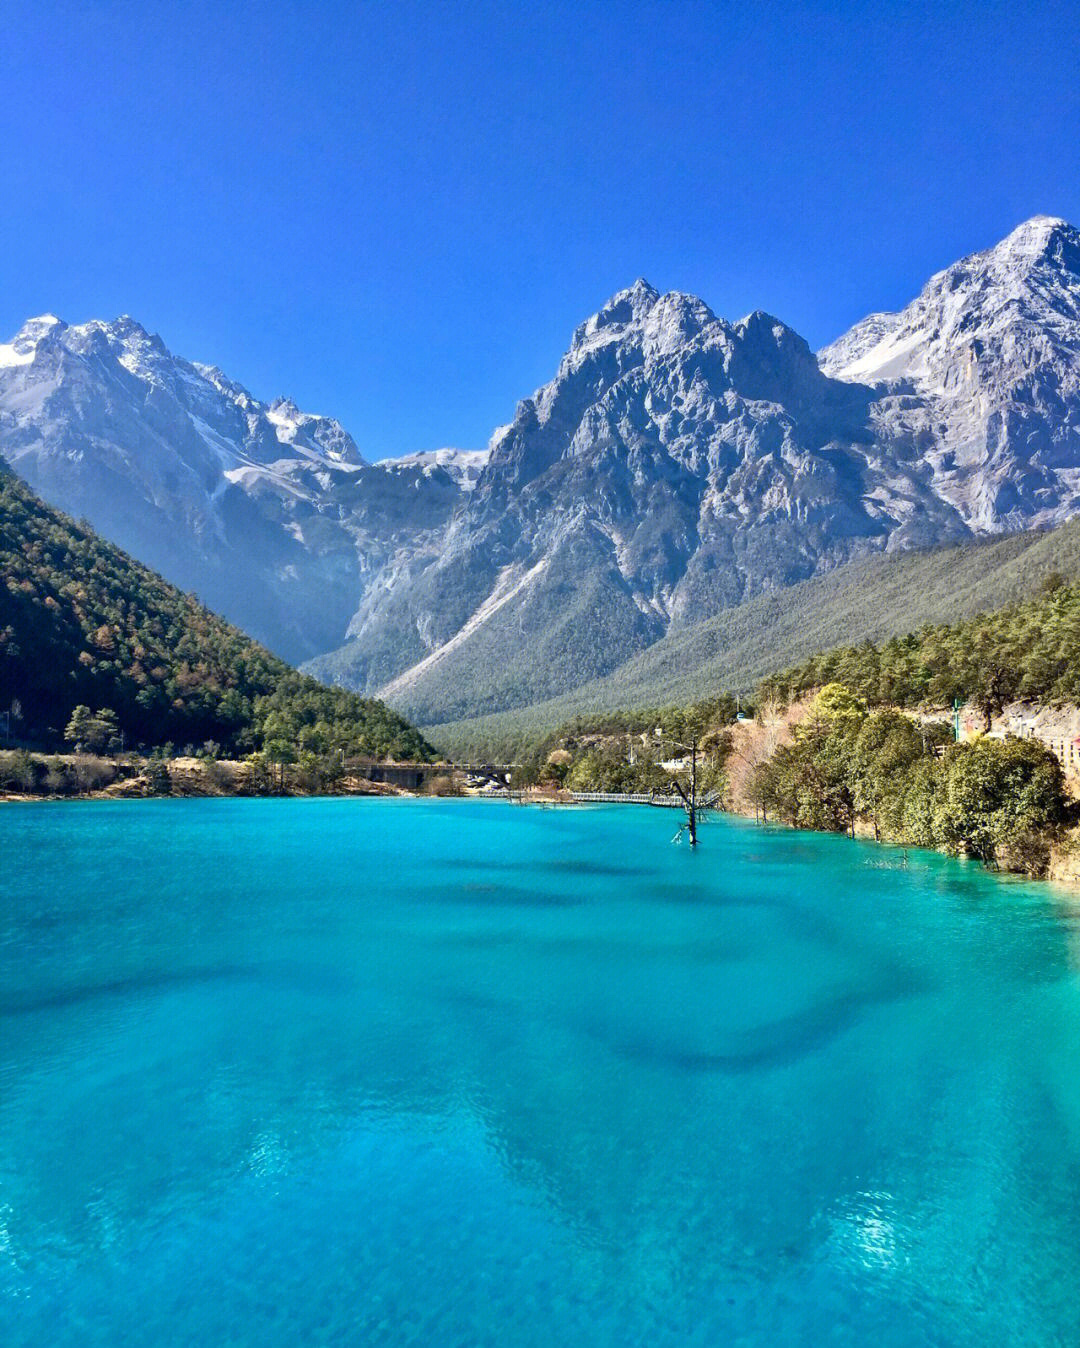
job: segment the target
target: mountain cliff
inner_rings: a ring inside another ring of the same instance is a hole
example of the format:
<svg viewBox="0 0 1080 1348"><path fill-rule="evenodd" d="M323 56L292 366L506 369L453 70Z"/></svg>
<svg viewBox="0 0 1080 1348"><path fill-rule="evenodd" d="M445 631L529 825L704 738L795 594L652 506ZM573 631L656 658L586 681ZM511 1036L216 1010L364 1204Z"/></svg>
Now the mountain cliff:
<svg viewBox="0 0 1080 1348"><path fill-rule="evenodd" d="M183 360L131 318L72 326L50 315L29 321L11 342L0 346L0 451L26 480L53 505L86 519L103 534L291 659L305 658L339 642L367 579L392 559L404 539L411 554L423 555L429 532L442 527L461 494L461 483L444 462L404 464L392 472L366 462L348 433L333 419L304 413L288 398L264 404L216 368Z"/></svg>
<svg viewBox="0 0 1080 1348"><path fill-rule="evenodd" d="M552 379L523 401L486 451L439 450L369 463L337 421L302 413L288 400L264 404L215 369L181 360L131 319L69 327L52 318L33 320L0 352L0 449L47 499L79 515L289 657L308 657L320 677L384 695L425 723L526 705L605 675L662 638L857 558L1062 522L1080 510L1080 233L1061 220L1035 216L994 247L940 272L901 312L871 315L816 356L794 330L762 311L729 323L692 294L659 292L642 279L614 296L575 331Z"/></svg>
<svg viewBox="0 0 1080 1348"><path fill-rule="evenodd" d="M875 423L873 389L825 376L804 340L778 320L759 312L733 324L716 317L698 298L678 293L662 295L640 280L578 328L553 380L519 405L513 422L499 434L475 489L457 507L438 558L357 613L345 648L312 664L315 673L360 687L378 687L420 719L433 720L537 700L607 672L672 629L701 620L759 593L781 588L864 553L927 545L970 533L958 510L933 491L931 470L921 457L922 426Z"/></svg>
<svg viewBox="0 0 1080 1348"><path fill-rule="evenodd" d="M988 532L1061 522L1080 508L1080 232L1058 218L1039 216L1024 223L994 248L971 255L931 278L919 296L901 312L872 314L820 353L821 368L833 377L876 386L875 423L888 432L918 416L931 431L924 453L936 494L954 506L974 532Z"/></svg>

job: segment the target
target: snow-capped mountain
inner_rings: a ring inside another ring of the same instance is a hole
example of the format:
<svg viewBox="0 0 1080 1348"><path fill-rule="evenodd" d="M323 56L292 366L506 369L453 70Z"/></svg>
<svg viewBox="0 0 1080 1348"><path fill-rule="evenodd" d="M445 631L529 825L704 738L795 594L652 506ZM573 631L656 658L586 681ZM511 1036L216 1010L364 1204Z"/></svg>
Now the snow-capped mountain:
<svg viewBox="0 0 1080 1348"><path fill-rule="evenodd" d="M48 315L30 320L0 351L0 453L49 502L90 521L95 528L289 657L301 659L339 642L366 582L397 550L403 526L411 549L422 549L429 529L442 524L460 494L455 476L434 464L400 468L394 474L367 463L344 428L331 418L306 414L287 398L265 404L214 367L184 361L130 317L72 326Z"/></svg>
<svg viewBox="0 0 1080 1348"><path fill-rule="evenodd" d="M605 672L675 626L695 622L762 590L779 588L866 551L922 545L968 533L957 511L933 492L914 437L901 429L871 425L872 390L824 376L807 344L781 321L759 312L732 324L717 317L696 296L659 292L638 280L578 328L553 380L519 405L514 421L499 434L477 486L458 506L437 560L359 611L343 650L313 663L315 672L360 686L375 687L425 721L542 697Z"/></svg>
<svg viewBox="0 0 1080 1348"><path fill-rule="evenodd" d="M302 457L312 462L355 467L365 462L352 439L336 420L303 413L284 397L265 405L215 367L189 362L170 353L162 341L126 314L110 323L95 320L75 327L50 314L28 321L10 343L0 346L0 360L6 404L10 402L14 428L32 429L55 404L62 389L86 388L94 377L113 386L114 397L123 389L154 405L160 425L146 428L160 441L157 453L141 457L192 460L208 455L226 471L245 466L267 466L284 457ZM83 422L65 426L65 434L93 439L97 431L88 418L92 409L80 396L71 396L63 407ZM132 468L147 467L133 447L127 457Z"/></svg>
<svg viewBox="0 0 1080 1348"><path fill-rule="evenodd" d="M1053 217L1037 216L1021 225L994 248L967 257L931 278L919 296L901 312L873 314L819 353L822 370L839 379L887 386L879 392L875 420L882 426L910 421L921 403L929 438L925 451L937 494L954 505L977 532L1059 522L1080 508L1080 231Z"/></svg>
<svg viewBox="0 0 1080 1348"><path fill-rule="evenodd" d="M659 292L643 280L618 293L576 330L552 380L522 402L485 451L439 450L370 463L337 421L303 413L290 401L263 403L215 369L181 360L131 319L69 327L50 317L32 320L0 352L0 452L48 500L74 513L292 658L315 654L315 673L389 698L425 723L533 701L605 673L668 632L861 555L1060 521L1080 511L1080 233L1060 220L1036 216L995 246L943 271L899 314L873 314L815 357L797 333L766 313L726 322L694 295Z"/></svg>
<svg viewBox="0 0 1080 1348"><path fill-rule="evenodd" d="M619 294L578 328L553 380L522 403L512 424L498 431L478 486L457 509L439 558L354 618L349 644L313 666L325 675L386 690L390 697L427 722L533 700L610 669L657 637L764 590L777 589L861 553L928 545L964 536L1057 522L1080 510L1080 235L1062 221L1037 216L991 250L966 259L931 280L918 300L900 314L874 314L815 358L800 337L768 314L725 323L694 295L660 294L643 280Z"/></svg>
<svg viewBox="0 0 1080 1348"><path fill-rule="evenodd" d="M491 450L467 450L448 447L380 460L380 467L389 472L396 473L418 470L429 477L439 469L444 470L454 481L462 491L471 491L476 485L484 467L490 459Z"/></svg>

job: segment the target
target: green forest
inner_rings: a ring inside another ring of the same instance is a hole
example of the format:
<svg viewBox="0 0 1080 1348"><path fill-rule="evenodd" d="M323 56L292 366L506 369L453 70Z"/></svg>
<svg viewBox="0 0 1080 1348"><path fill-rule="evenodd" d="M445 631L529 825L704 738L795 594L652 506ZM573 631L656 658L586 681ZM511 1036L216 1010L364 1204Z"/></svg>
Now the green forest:
<svg viewBox="0 0 1080 1348"><path fill-rule="evenodd" d="M288 762L298 752L431 761L435 751L415 728L379 701L325 686L293 669L199 603L65 515L45 505L0 460L0 735L51 750L62 744L75 712L102 746L151 749L165 745L205 747L224 754L263 752L277 762Z"/></svg>
<svg viewBox="0 0 1080 1348"><path fill-rule="evenodd" d="M424 724L427 735L444 751L459 757L516 757L532 742L578 715L592 715L622 707L689 703L710 688L750 694L761 680L844 643L870 641L880 644L933 624L953 623L1032 598L1049 577L1060 575L1068 584L1080 579L1080 521L1073 520L1055 529L1026 531L925 551L878 554L852 561L793 586L752 598L701 621L672 626L667 635L640 654L631 656L604 678L583 683L554 699L437 725Z"/></svg>
<svg viewBox="0 0 1080 1348"><path fill-rule="evenodd" d="M980 737L954 744L951 721L911 715L901 709L945 709L957 698L978 708L986 728L1007 702L1022 696L1044 702L1080 702L1080 586L1068 586L1051 573L1035 598L949 625L931 623L909 636L829 650L761 683L758 696L761 706L782 706L813 692L808 714L781 745L755 766L746 784L746 800L767 817L804 828L855 833L860 826L882 840L941 849L1033 875L1045 874L1053 846L1074 814L1058 759L1037 739ZM525 757L523 775L573 790L670 791L671 779L659 762L690 735L700 744L703 782L723 788L736 702L721 695L684 707L579 716L537 742Z"/></svg>
<svg viewBox="0 0 1080 1348"><path fill-rule="evenodd" d="M571 791L636 792L672 792L674 775L660 766L663 761L685 757L689 746L696 745L699 757L699 785L704 789L718 789L722 785L723 763L729 747L727 728L735 721L739 705L734 697L723 694L685 706L658 707L577 717L528 747L514 773L514 786L538 784L562 787Z"/></svg>
<svg viewBox="0 0 1080 1348"><path fill-rule="evenodd" d="M867 822L876 838L970 855L985 862L1036 875L1045 873L1052 844L1067 816L1068 804L1062 769L1056 757L1036 739L982 737L954 744L948 722L927 723L890 708L871 712L862 698L839 682L824 686L812 701L807 718L795 728L793 742L781 746L755 769L750 785L751 798L765 814L803 828L854 833L857 822Z"/></svg>
<svg viewBox="0 0 1080 1348"><path fill-rule="evenodd" d="M824 651L781 673L764 679L759 688L760 700L784 703L831 682L841 682L870 705L949 707L955 699L975 705L981 713L986 727L1009 701L1026 698L1045 703L1080 702L1080 585L1068 585L1054 574L1045 578L1041 593L1034 598L951 624L929 624L908 635L877 644L870 642Z"/></svg>

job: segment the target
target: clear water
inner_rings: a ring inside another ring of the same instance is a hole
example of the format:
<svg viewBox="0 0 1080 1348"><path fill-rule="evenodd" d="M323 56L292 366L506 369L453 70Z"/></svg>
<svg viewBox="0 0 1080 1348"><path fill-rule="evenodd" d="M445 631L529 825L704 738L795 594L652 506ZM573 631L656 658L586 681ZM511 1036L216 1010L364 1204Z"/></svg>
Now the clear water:
<svg viewBox="0 0 1080 1348"><path fill-rule="evenodd" d="M645 809L533 810L492 802L155 801L0 808L0 1342L4 1345L544 1345L1070 1345L1080 1344L1080 949L1077 922L1049 888L1006 882L954 861L863 844L717 821L697 855L670 845L673 817Z"/></svg>

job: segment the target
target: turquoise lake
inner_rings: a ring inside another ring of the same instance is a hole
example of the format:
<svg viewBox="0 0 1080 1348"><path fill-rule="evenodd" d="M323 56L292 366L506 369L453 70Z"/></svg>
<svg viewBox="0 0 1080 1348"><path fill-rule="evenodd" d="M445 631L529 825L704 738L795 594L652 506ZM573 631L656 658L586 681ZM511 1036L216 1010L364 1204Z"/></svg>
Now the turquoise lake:
<svg viewBox="0 0 1080 1348"><path fill-rule="evenodd" d="M943 857L717 819L696 854L672 843L674 812L622 806L543 811L487 801L163 801L0 806L0 1344L22 1345L406 1345L611 1345L1078 1345L1080 1337L1080 918L1051 887L1008 881Z"/></svg>

